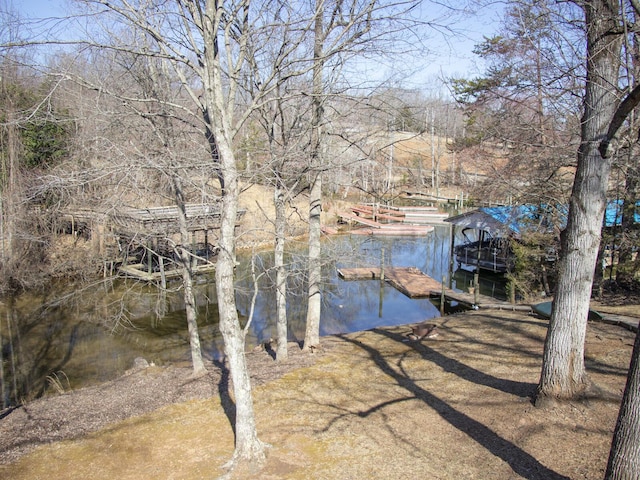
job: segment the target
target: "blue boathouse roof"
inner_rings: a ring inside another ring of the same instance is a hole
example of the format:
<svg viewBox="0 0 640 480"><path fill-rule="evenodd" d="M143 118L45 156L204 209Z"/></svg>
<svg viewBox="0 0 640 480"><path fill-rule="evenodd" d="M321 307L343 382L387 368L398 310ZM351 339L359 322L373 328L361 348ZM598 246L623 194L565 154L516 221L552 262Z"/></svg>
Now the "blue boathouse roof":
<svg viewBox="0 0 640 480"><path fill-rule="evenodd" d="M607 207L605 211L605 227L620 226L622 223L622 208L623 202L621 200L608 201ZM636 202L634 216L634 223L640 224L640 200Z"/></svg>
<svg viewBox="0 0 640 480"><path fill-rule="evenodd" d="M567 212L567 206L553 207L528 204L527 205L484 207L449 218L444 220L467 229L476 229L483 230L495 237L500 236L512 236L518 238L524 232L528 230L541 231L551 231L554 227L563 229L566 224ZM621 215L622 201L609 201L605 213L605 226L610 227L621 224ZM634 222L640 224L640 201L637 201Z"/></svg>
<svg viewBox="0 0 640 480"><path fill-rule="evenodd" d="M467 229L484 230L494 237L503 236L511 236L518 237L525 231L529 229L542 230L551 230L553 226L553 218L559 216L558 210L534 205L519 205L515 206L507 206L485 207L458 215L444 220ZM562 218L561 222L565 223L566 214L562 213Z"/></svg>

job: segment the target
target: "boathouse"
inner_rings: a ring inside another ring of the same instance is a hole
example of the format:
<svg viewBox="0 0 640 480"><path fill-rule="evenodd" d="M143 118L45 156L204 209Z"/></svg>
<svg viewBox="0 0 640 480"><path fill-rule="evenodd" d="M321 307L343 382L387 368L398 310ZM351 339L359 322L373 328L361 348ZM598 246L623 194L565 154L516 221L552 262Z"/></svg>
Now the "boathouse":
<svg viewBox="0 0 640 480"><path fill-rule="evenodd" d="M459 228L465 240L462 244L453 247L457 263L474 268L478 268L496 273L505 273L513 269L515 260L511 247L511 242L519 239L525 231L550 232L559 225L564 225L566 216L564 212L535 205L520 205L516 206L507 206L485 207L473 210L444 220Z"/></svg>
<svg viewBox="0 0 640 480"><path fill-rule="evenodd" d="M185 208L187 230L190 235L190 245L181 245L178 206L158 206L143 208L125 208L108 210L76 209L63 212L62 219L67 226L66 230L75 235L83 235L90 240L94 248L105 260L105 273L117 266L122 274L150 281L178 274L174 247L178 245L189 250L193 259L192 266L195 271L211 270L213 266L209 260L217 251L217 232L220 227L221 212L219 204L186 204ZM242 217L245 211L238 211L238 220Z"/></svg>

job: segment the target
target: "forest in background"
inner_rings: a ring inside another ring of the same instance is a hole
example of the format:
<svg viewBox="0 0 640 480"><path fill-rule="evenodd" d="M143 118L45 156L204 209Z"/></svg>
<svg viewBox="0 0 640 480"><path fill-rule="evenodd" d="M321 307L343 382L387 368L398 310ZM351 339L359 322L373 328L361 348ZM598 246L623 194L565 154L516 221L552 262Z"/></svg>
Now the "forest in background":
<svg viewBox="0 0 640 480"><path fill-rule="evenodd" d="M57 49L50 44L44 52L25 47L20 35L33 26L6 5L4 11L4 47L0 83L3 120L0 142L2 195L2 291L8 293L47 285L50 278L99 276L106 259L58 235L68 229L64 213L84 208L101 212L173 204L170 171L182 171L186 201L205 204L220 199L215 166L207 162L208 146L199 141L199 128L190 118L187 93L152 57L142 57L132 51L100 49L98 43ZM340 66L333 66L324 88L329 92L324 108L322 176L324 200L339 199L399 204L408 193L453 197L464 191L468 205L503 204L568 205L579 135L584 52L574 46L581 29L567 11L542 4L518 2L507 11L502 29L474 50L486 67L482 75L439 79L453 96L433 96L388 80L373 86L354 82ZM304 197L310 185L308 151L311 132L310 73L287 76L286 95L275 93L268 108L253 110L242 123L234 139L243 186L273 186L276 171L282 171L288 199ZM637 159L634 153L633 125L628 125L629 138L616 153L608 198L624 202L619 230L613 232L615 249L620 251L623 267L616 272L627 284L639 271L633 252L637 245L637 230L632 219L633 200L637 198ZM168 89L161 93L150 81L157 77ZM637 68L629 54L628 75ZM165 135L170 135L173 146L169 155ZM413 25L412 37L420 38L419 26ZM170 92L171 106L159 97ZM398 44L408 40L395 36Z"/></svg>

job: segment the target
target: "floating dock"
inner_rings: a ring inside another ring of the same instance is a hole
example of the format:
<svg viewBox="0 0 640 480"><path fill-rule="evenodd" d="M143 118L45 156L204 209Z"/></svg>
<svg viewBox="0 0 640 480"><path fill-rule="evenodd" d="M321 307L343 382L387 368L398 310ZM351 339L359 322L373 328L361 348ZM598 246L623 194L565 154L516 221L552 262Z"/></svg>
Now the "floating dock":
<svg viewBox="0 0 640 480"><path fill-rule="evenodd" d="M380 267L361 267L359 268L346 268L338 269L338 275L345 280L369 280L380 279L384 274L384 280L410 298L429 298L442 296L443 288L442 283L430 277L415 267L385 267L383 273ZM475 295L469 293L457 292L445 286L444 294L447 299L470 306L476 305L475 300ZM508 308L512 306L505 302L500 302L490 296L478 295L478 305L491 305L494 309L498 304L504 308Z"/></svg>

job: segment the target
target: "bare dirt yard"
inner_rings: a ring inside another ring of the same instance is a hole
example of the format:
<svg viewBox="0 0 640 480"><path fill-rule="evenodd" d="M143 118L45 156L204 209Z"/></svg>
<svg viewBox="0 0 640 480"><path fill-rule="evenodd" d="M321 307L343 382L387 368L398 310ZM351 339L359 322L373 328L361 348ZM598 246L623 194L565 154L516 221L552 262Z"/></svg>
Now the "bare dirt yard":
<svg viewBox="0 0 640 480"><path fill-rule="evenodd" d="M629 363L634 334L619 326L590 322L586 347L587 366L594 388L586 399L542 409L533 406L530 397L538 380L547 321L522 312L479 310L436 319L439 336L419 341L408 340L409 327L384 328L323 339L323 349L309 356L292 344L290 360L276 364L266 351L248 353L254 384L254 401L260 438L271 445L264 467L236 469L231 479L522 479L602 479ZM227 373L212 364L208 376L190 380L188 368L149 368L136 370L113 382L39 400L4 414L0 421L0 479L197 479L221 477L233 450L232 410ZM627 311L640 312L636 305Z"/></svg>

